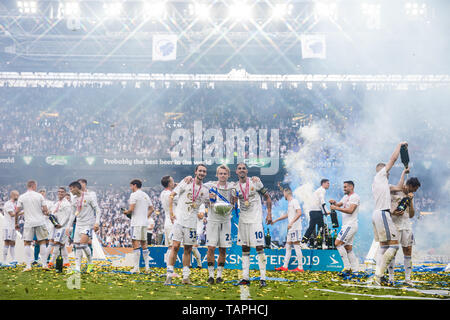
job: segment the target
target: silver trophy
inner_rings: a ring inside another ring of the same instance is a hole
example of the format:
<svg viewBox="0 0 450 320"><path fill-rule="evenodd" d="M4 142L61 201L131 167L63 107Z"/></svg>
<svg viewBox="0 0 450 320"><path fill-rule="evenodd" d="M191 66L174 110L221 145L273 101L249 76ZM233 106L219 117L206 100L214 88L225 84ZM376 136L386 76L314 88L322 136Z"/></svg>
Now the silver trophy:
<svg viewBox="0 0 450 320"><path fill-rule="evenodd" d="M229 214L233 207L230 203L227 203L218 199L218 200L214 205L214 210L217 214L226 216L225 215Z"/></svg>

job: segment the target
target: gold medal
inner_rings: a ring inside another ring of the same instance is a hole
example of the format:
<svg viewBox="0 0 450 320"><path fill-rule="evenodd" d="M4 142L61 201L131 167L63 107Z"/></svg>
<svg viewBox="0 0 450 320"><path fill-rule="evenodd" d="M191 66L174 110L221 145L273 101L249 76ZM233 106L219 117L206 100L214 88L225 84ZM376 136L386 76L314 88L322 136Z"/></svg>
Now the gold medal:
<svg viewBox="0 0 450 320"><path fill-rule="evenodd" d="M194 201L192 204L192 208L195 209L197 208L197 205Z"/></svg>
<svg viewBox="0 0 450 320"><path fill-rule="evenodd" d="M75 216L78 216L79 215L79 211L76 211L75 214Z"/></svg>
<svg viewBox="0 0 450 320"><path fill-rule="evenodd" d="M244 203L244 204L247 208L249 206L249 202L247 199Z"/></svg>

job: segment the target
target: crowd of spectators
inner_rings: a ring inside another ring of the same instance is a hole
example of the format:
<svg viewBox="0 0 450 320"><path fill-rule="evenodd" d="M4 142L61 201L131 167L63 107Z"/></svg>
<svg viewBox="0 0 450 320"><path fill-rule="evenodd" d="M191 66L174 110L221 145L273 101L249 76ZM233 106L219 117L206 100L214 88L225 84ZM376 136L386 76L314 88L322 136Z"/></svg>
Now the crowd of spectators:
<svg viewBox="0 0 450 320"><path fill-rule="evenodd" d="M264 129L279 129L281 158L290 150L295 150L298 146L297 132L299 127L310 124L314 119L333 116L337 131L351 115L353 108L351 99L346 101L333 101L333 90L314 92L302 92L311 90L289 89L272 89L264 90L252 86L191 89L178 87L166 89L149 88L143 89L114 86L99 88L0 88L0 154L11 155L76 155L80 156L107 155L137 155L167 158L177 141L171 141L171 134L175 128L193 129L194 121L202 121L203 131L212 128L221 130L224 137L226 129ZM207 141L193 141L194 145L201 143L204 149L207 145ZM244 143L246 151L249 147L248 138ZM313 98L326 94L327 98Z"/></svg>

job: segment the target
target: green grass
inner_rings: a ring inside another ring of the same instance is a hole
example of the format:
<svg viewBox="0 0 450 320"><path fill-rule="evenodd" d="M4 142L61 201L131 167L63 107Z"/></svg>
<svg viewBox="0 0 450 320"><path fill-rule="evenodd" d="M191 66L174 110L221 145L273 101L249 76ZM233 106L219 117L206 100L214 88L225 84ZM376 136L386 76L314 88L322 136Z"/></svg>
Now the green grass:
<svg viewBox="0 0 450 320"><path fill-rule="evenodd" d="M104 262L97 262L94 272L89 274L80 273L80 289L68 289L67 280L75 280L71 275L65 273L59 274L54 271L45 271L40 268L35 268L28 272L22 272L23 267L19 266L15 268L0 268L0 300L45 300L49 299L68 300L240 300L243 293L241 287L233 285L239 280L240 270L225 270L223 277L226 283L211 285L206 284L208 273L206 269L191 269L191 280L194 285L181 285L181 278L174 278L174 286L164 286L164 279L165 269L159 268L153 268L151 273L134 275L125 273L132 268L118 268L104 265ZM268 286L260 289L258 281L253 281L249 287L249 298L253 300L360 300L373 299L391 300L391 298L382 297L360 296L317 290L324 289L349 293L355 293L367 295L390 295L398 299L407 296L411 297L449 299L449 295L439 294L428 294L422 293L418 290L440 289L448 292L450 276L443 273L413 273L416 291L409 291L399 285L395 287L371 288L364 284L367 279L344 280L335 272L307 272L301 273L281 272L267 272ZM259 277L259 272L251 270L250 277ZM396 279L403 279L403 273L396 272ZM283 278L290 281L276 281L269 278ZM175 271L181 274L181 269Z"/></svg>

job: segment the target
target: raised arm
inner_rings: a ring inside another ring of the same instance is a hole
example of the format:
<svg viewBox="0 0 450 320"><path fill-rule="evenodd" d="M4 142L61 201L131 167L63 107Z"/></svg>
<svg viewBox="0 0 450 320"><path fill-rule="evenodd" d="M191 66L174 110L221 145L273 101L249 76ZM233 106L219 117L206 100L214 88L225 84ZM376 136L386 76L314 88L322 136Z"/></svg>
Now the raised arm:
<svg viewBox="0 0 450 320"><path fill-rule="evenodd" d="M396 147L390 159L386 165L385 169L387 174L394 165L398 158L400 154L400 150L402 145L408 145L407 142L400 142Z"/></svg>

